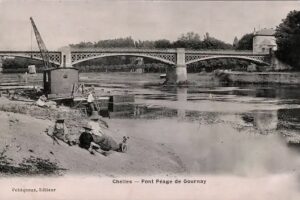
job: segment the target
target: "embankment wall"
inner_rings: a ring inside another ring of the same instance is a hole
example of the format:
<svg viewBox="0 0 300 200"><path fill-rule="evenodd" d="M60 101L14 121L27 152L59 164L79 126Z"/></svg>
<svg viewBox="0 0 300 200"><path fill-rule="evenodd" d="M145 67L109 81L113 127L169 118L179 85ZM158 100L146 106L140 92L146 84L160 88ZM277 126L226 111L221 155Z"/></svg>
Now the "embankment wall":
<svg viewBox="0 0 300 200"><path fill-rule="evenodd" d="M269 83L288 84L300 84L300 72L226 72L226 78L229 82L248 83Z"/></svg>

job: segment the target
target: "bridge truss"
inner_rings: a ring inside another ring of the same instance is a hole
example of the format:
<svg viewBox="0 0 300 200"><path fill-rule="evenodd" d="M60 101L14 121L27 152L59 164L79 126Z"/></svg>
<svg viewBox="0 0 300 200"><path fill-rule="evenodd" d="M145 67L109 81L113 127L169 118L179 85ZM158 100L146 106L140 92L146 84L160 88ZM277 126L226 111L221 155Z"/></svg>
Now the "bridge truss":
<svg viewBox="0 0 300 200"><path fill-rule="evenodd" d="M270 54L254 54L250 51L246 52L238 51L184 51L184 53L179 56L176 49L159 50L133 49L100 49L95 50L72 50L69 52L70 56L70 63L74 65L85 61L103 57L120 56L132 56L148 58L154 59L170 65L176 65L179 63L187 64L186 65L204 60L215 59L228 58L246 60L259 64L270 65L271 61L271 57ZM6 57L4 56L14 57L18 57L29 58L43 61L40 51L0 51L0 57ZM62 63L63 52L57 51L49 51L49 56L50 62L56 65L61 65Z"/></svg>
<svg viewBox="0 0 300 200"><path fill-rule="evenodd" d="M178 64L179 60L178 59L178 55L176 49L160 50L131 49L112 49L110 50L105 49L101 50L83 50L71 51L71 63L75 64L89 60L103 57L118 56L132 56L149 58L157 60L167 64L174 65ZM270 65L270 54L254 54L250 51L242 52L244 51L186 51L184 54L184 61L179 61L182 63L189 64L197 62L204 60L215 59L228 58L246 60L259 64Z"/></svg>
<svg viewBox="0 0 300 200"><path fill-rule="evenodd" d="M25 58L38 60L43 61L41 54L39 51L0 51L0 57L20 57ZM53 52L49 52L49 58L50 62L56 65L60 65L62 60L61 59L61 52L57 51L51 51Z"/></svg>

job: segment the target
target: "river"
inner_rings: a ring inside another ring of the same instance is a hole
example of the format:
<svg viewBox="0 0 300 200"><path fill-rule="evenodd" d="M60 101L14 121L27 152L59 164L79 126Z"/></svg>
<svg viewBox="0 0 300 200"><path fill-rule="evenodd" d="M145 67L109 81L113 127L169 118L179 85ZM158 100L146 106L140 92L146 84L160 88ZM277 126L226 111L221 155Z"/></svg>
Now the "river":
<svg viewBox="0 0 300 200"><path fill-rule="evenodd" d="M300 93L299 86L259 85L223 86L207 78L204 82L198 74L188 74L188 78L192 85L188 87L175 87L158 85L164 81L159 78L159 74L117 73L83 73L79 76L84 83L94 85L98 91L124 92L135 95L135 103L130 107L124 105L124 110L112 114L112 119L129 135L140 135L140 139L146 139L169 146L178 154L188 174L202 173L213 174L260 175L272 173L299 172L300 161L299 156L299 148L287 145L287 138L283 135L300 134Z"/></svg>
<svg viewBox="0 0 300 200"><path fill-rule="evenodd" d="M159 74L119 73L80 73L80 81L88 85L94 85L97 92L102 93L124 93L135 95L135 104L118 105L118 112L111 112L111 120L127 135L140 139L149 140L172 148L178 156L185 173L192 174L213 174L257 175L295 172L299 172L300 160L300 145L287 145L291 137L285 136L300 136L300 94L299 85L263 85L253 84L233 86L223 85L214 80L210 74L188 74L188 81L192 84L185 87L162 86L164 79L160 79ZM16 80L18 74L1 74L1 80ZM34 80L41 80L41 74L38 74Z"/></svg>
<svg viewBox="0 0 300 200"><path fill-rule="evenodd" d="M146 176L151 175L164 175L162 177L177 175L185 178L191 176L207 180L206 186L191 187L193 194L200 192L204 199L238 199L242 196L246 199L298 199L300 192L300 145L288 145L288 135L300 136L300 94L299 85L261 85L255 84L249 85L223 85L214 80L209 74L188 74L188 78L191 85L184 87L163 86L159 74L119 73L80 73L80 81L88 85L94 85L97 93L126 93L135 95L135 103L120 105L117 112L111 112L111 119L107 119L109 124L113 124L112 128L130 137L128 155L136 155L132 158L138 158L134 163L126 160L126 153L122 158L122 164L127 166L132 164L139 167L128 167L129 174ZM132 152L139 141L143 144L138 153L141 154L145 151L149 151L147 155L155 154L164 155L167 162L161 160L144 162L152 166L148 167L137 162L143 162L147 159L140 156L136 156L137 152ZM0 81L7 81L17 79L16 74L1 74ZM168 166L179 166L180 170L174 172L168 171ZM178 185L178 190L188 189L189 185ZM150 168L157 170L157 174L149 171ZM35 80L41 81L40 73ZM163 167L163 163L171 164ZM165 156L166 152L171 158ZM204 198L212 196L216 198Z"/></svg>

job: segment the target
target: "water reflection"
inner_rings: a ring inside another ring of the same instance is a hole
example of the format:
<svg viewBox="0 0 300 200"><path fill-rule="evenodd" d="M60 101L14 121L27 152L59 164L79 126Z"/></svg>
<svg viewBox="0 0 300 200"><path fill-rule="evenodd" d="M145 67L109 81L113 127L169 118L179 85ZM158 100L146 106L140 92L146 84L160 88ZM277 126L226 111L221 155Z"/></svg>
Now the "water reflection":
<svg viewBox="0 0 300 200"><path fill-rule="evenodd" d="M178 110L177 108L177 115L179 119L184 119L186 115L185 104L186 106L187 100L187 96L188 96L187 92L187 88L177 88L177 100L179 108Z"/></svg>
<svg viewBox="0 0 300 200"><path fill-rule="evenodd" d="M143 119L174 119L184 121L196 122L199 124L229 124L233 127L239 130L251 129L258 134L262 134L275 133L282 130L299 132L300 128L299 112L300 102L300 91L298 86L252 85L236 85L232 86L210 85L200 85L185 87L176 87L152 85L143 85L139 84L135 85L136 82L142 83L159 81L159 77L155 74L149 75L144 74L131 76L130 74L122 74L118 76L114 74L109 74L101 75L97 74L100 78L99 87L104 85L107 90L111 89L115 91L124 92L124 87L128 89L131 94L134 94L137 101L131 104L120 104L115 106L111 116L112 118ZM133 82L128 83L131 78L133 78ZM96 78L91 80L96 81Z"/></svg>
<svg viewBox="0 0 300 200"><path fill-rule="evenodd" d="M298 87L292 86L289 87L285 86L278 87L272 86L274 87L258 86L244 86L238 88L234 90L232 94L239 96L248 96L266 98L275 98L283 100L288 100L286 99L292 100L292 103L299 103L300 97L300 92Z"/></svg>
<svg viewBox="0 0 300 200"><path fill-rule="evenodd" d="M168 118L177 118L181 120L196 121L202 124L208 124L227 123L230 117L228 116L233 116L232 122L241 126L250 127L248 126L255 128L259 134L267 134L280 129L294 129L300 130L300 108L294 108L262 110L254 110L254 111L238 113L242 122L235 118L236 114L234 113L219 112L203 111L185 109L191 98L188 88L179 88L170 90L174 94L169 94L165 95L161 94L155 94L155 96L160 98L149 97L149 95L144 96L142 98L169 101L176 101L176 108L165 107L158 105L144 103L120 104L116 105L111 116L114 118L157 119ZM206 95L207 99L211 98L210 93ZM215 98L215 96L211 97Z"/></svg>
<svg viewBox="0 0 300 200"><path fill-rule="evenodd" d="M300 135L300 108L294 108L290 109L288 108L284 108L286 109L281 109L270 111L258 111L250 113L245 113L241 115L241 117L245 123L249 125L250 124L259 130L263 133L266 131L284 130L286 131L290 130L294 131Z"/></svg>
<svg viewBox="0 0 300 200"><path fill-rule="evenodd" d="M278 127L279 129L296 130L300 135L300 108L295 108L297 109L279 109L278 111L278 115L279 123Z"/></svg>
<svg viewBox="0 0 300 200"><path fill-rule="evenodd" d="M178 109L167 108L162 106L142 104L134 103L114 104L113 108L110 108L113 117L142 118L159 118L168 117L166 118L172 117L176 117L180 119L186 118L186 111L185 106L187 102L188 96L188 88L179 88L173 87L168 91L172 94L152 94L154 95L148 94L143 94L138 96L147 99L153 99L158 101L160 100L175 101Z"/></svg>
<svg viewBox="0 0 300 200"><path fill-rule="evenodd" d="M269 131L275 130L277 129L278 121L278 117L277 110L272 110L270 111L259 111L251 113L245 113L241 115L241 117L246 124L250 124L260 131L261 134L265 133Z"/></svg>
<svg viewBox="0 0 300 200"><path fill-rule="evenodd" d="M183 166L189 173L211 173L258 174L296 170L300 163L299 154L289 149L284 138L280 135L282 131L295 131L299 133L300 127L300 92L299 87L292 87L248 85L229 87L194 86L183 88L155 86L145 86L134 87L130 85L130 93L135 95L135 103L128 105L120 105L112 114L112 119L122 124L122 130L134 137L153 142L153 144L162 144L173 157L173 162ZM141 75L143 82L147 79L145 75ZM124 85L118 89L124 91ZM156 147L151 147L154 152ZM113 89L118 90L114 85Z"/></svg>

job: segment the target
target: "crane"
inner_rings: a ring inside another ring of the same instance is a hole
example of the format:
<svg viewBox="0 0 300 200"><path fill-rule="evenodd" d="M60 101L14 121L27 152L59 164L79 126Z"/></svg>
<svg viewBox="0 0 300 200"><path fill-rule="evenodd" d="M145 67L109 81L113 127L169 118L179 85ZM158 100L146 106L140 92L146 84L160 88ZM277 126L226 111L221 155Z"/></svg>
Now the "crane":
<svg viewBox="0 0 300 200"><path fill-rule="evenodd" d="M50 63L50 55L45 45L32 17L30 19L35 35L44 65L43 78L43 83L44 87L43 90L44 94L46 94L48 99L57 100L61 101L64 100L69 100L74 98L74 93L76 88L79 84L79 77L78 70L72 67L68 68L64 68L56 67Z"/></svg>
<svg viewBox="0 0 300 200"><path fill-rule="evenodd" d="M49 53L38 30L32 17L30 17L30 19L35 35L37 42L41 55L44 65L44 69L47 69L52 67L51 63L50 62L50 58Z"/></svg>

